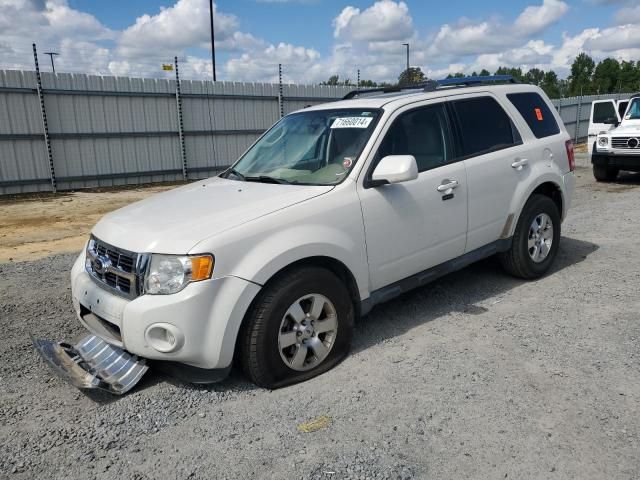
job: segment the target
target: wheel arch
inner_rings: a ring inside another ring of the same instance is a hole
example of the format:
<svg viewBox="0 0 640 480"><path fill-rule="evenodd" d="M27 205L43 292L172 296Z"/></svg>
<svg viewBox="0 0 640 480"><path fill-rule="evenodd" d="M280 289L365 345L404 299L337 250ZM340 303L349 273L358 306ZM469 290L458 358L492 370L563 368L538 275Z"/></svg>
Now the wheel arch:
<svg viewBox="0 0 640 480"><path fill-rule="evenodd" d="M355 318L359 318L361 311L361 298L357 282L355 276L347 266L341 261L333 257L322 255L304 257L290 263L271 275L268 279L262 286L261 291L262 291L284 274L296 268L303 268L307 266L313 266L323 268L328 270L335 274L345 285L353 302L355 314ZM254 308L256 303L260 297L260 292L258 292L245 312L244 316L236 334L234 353L236 359L239 352L239 343L242 338L243 332L249 317Z"/></svg>
<svg viewBox="0 0 640 480"><path fill-rule="evenodd" d="M558 209L562 220L566 214L564 193L559 183L553 179L545 179L530 189L527 194L523 196L524 200L518 206L516 213L512 213L507 220L503 233L502 238L510 238L514 233L516 227L525 205L533 195L540 194L549 197L554 203Z"/></svg>

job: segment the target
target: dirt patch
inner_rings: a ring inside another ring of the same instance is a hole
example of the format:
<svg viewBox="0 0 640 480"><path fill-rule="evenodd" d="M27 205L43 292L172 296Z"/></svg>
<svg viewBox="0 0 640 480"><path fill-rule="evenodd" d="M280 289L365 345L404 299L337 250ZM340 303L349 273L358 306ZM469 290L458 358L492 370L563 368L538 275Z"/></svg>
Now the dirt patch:
<svg viewBox="0 0 640 480"><path fill-rule="evenodd" d="M175 185L158 185L146 187L89 191L82 191L70 193L20 196L0 200L0 262L34 260L54 254L75 252L81 249L92 227L106 213L147 197L153 194L175 187Z"/></svg>

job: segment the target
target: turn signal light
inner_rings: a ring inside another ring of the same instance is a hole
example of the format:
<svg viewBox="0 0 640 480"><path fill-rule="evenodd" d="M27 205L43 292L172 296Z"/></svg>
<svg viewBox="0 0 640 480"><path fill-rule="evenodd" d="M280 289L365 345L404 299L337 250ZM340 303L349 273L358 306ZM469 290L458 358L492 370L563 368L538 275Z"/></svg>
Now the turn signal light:
<svg viewBox="0 0 640 480"><path fill-rule="evenodd" d="M205 256L190 257L191 263L191 281L199 281L209 279L211 276L214 264L214 258L208 255L203 255Z"/></svg>

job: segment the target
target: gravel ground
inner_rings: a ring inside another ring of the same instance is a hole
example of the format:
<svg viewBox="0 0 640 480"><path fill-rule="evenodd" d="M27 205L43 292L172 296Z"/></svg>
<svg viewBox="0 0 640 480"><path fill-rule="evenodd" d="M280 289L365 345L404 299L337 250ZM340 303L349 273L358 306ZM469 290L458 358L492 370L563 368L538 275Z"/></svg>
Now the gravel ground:
<svg viewBox="0 0 640 480"><path fill-rule="evenodd" d="M397 478L640 479L640 337L639 310L640 258L635 247L640 231L640 176L625 175L617 184L595 184L582 155L573 209L564 225L561 249L551 275L529 284L504 275L493 260L484 261L379 307L357 323L353 353L334 370L312 381L272 392L253 387L237 371L224 383L206 387L192 386L150 371L136 389L124 397L82 393L51 374L29 342L29 332L61 340L75 339L83 333L72 313L67 275L74 256L60 255L32 262L0 264L0 315L3 332L0 356L0 478L148 479L153 478L277 478L288 479ZM297 426L323 415L330 417L328 426L312 433L300 433Z"/></svg>

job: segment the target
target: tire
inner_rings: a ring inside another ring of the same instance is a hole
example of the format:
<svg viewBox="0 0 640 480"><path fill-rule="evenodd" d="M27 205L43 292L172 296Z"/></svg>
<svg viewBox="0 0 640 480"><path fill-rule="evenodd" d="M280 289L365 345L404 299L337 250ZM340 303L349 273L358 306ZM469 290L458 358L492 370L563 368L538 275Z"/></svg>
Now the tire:
<svg viewBox="0 0 640 480"><path fill-rule="evenodd" d="M273 389L305 381L329 370L339 363L348 354L352 338L355 312L352 300L347 289L341 280L329 270L312 266L307 266L284 272L266 285L253 303L240 334L240 359L245 375L258 386ZM312 310L316 302L323 308ZM335 318L335 328L331 330Z"/></svg>
<svg viewBox="0 0 640 480"><path fill-rule="evenodd" d="M529 198L524 207L517 224L510 249L498 256L503 267L511 275L525 279L533 279L541 277L547 272L557 255L561 234L561 220L559 211L552 199L544 195L534 194ZM540 228L543 219L551 223L551 231L547 228ZM538 232L534 231L537 226Z"/></svg>
<svg viewBox="0 0 640 480"><path fill-rule="evenodd" d="M600 182L609 182L613 181L617 178L619 171L617 168L604 165L599 165L593 164L593 173L596 180Z"/></svg>

